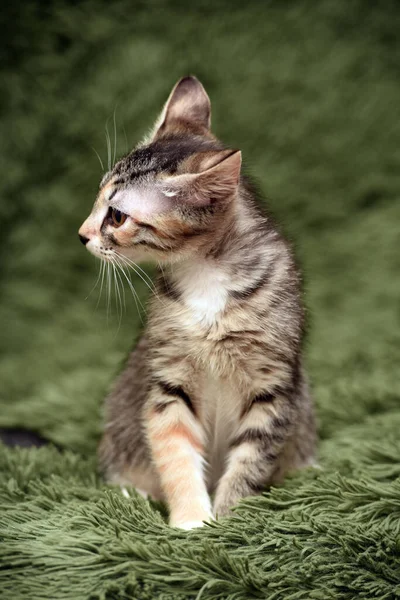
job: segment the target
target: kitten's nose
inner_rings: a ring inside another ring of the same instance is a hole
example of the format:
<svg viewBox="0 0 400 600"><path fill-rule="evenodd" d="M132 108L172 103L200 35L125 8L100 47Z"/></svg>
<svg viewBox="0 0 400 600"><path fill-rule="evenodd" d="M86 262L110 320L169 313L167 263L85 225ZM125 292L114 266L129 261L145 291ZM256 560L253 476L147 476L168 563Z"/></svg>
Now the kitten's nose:
<svg viewBox="0 0 400 600"><path fill-rule="evenodd" d="M78 234L79 236L79 238L82 243L82 244L86 245L88 242L89 240L90 239L80 234Z"/></svg>

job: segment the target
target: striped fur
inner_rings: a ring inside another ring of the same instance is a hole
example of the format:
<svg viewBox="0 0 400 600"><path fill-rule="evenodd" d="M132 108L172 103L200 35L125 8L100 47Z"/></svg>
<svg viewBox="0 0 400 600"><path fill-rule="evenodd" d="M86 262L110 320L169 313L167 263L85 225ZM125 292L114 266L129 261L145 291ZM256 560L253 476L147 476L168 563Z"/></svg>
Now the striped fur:
<svg viewBox="0 0 400 600"><path fill-rule="evenodd" d="M269 216L262 213L251 185L240 173L241 153L224 147L210 132L210 104L203 87L194 77L183 78L174 89L150 138L118 163L103 180L92 212L80 230L93 254L111 262L118 256L137 261L152 259L162 264L156 283L158 293L151 300L147 327L106 401L106 427L100 449L100 462L109 481L133 485L154 497L167 499L172 525L190 529L215 516L225 515L244 496L256 494L268 485L281 481L288 470L313 464L315 433L312 404L302 364L303 313L300 290L300 276L290 249ZM121 227L113 227L110 215L113 210L122 211L128 217ZM216 493L212 507L209 494Z"/></svg>

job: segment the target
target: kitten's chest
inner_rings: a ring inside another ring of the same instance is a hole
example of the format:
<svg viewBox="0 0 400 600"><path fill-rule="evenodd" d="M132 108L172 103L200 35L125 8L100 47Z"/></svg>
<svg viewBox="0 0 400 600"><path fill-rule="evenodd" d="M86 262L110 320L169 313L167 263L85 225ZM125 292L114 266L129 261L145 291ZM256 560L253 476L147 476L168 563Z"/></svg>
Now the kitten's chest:
<svg viewBox="0 0 400 600"><path fill-rule="evenodd" d="M227 273L222 269L209 264L207 261L200 261L196 267L196 269L188 267L181 267L180 278L175 284L180 294L182 312L186 325L194 328L211 326L216 323L221 312L225 309L228 299L228 291L227 287L229 280Z"/></svg>
<svg viewBox="0 0 400 600"><path fill-rule="evenodd" d="M238 425L242 408L242 398L233 382L219 377L212 373L205 373L200 377L199 386L199 392L200 408L199 413L207 438L207 459L210 469L210 486L217 482L222 473L230 441L234 432Z"/></svg>

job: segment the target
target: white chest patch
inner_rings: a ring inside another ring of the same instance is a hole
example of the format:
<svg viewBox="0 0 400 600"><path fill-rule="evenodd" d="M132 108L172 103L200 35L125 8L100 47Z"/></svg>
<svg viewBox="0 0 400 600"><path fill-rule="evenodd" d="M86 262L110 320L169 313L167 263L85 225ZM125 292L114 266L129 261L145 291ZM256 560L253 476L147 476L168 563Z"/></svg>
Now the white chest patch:
<svg viewBox="0 0 400 600"><path fill-rule="evenodd" d="M215 321L217 316L225 307L228 296L227 286L228 278L224 272L206 261L202 261L194 264L181 266L178 275L177 286L182 296L183 301L186 306L191 309L192 317L194 321L206 325L212 325Z"/></svg>

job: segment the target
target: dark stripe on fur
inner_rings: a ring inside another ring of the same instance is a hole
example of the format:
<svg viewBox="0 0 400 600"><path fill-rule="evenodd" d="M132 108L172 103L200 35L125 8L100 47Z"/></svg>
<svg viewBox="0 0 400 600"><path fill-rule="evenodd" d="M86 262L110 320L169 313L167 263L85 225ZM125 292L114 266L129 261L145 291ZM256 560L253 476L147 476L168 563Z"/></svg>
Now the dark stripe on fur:
<svg viewBox="0 0 400 600"><path fill-rule="evenodd" d="M171 135L155 141L148 145L140 147L135 150L126 156L114 166L113 172L121 178L134 179L142 176L147 177L153 173L156 174L163 171L171 174L175 172L180 162L184 160L189 156L197 152L224 148L223 145L215 140L208 140L199 136L175 135Z"/></svg>
<svg viewBox="0 0 400 600"><path fill-rule="evenodd" d="M260 394L259 394L252 399L252 404L259 403L271 403L275 400L276 395L269 392L264 392Z"/></svg>
<svg viewBox="0 0 400 600"><path fill-rule="evenodd" d="M195 410L192 402L189 396L183 389L181 386L175 386L170 384L166 382L158 382L158 383L164 393L171 396L176 396L182 399L191 412L195 415Z"/></svg>
<svg viewBox="0 0 400 600"><path fill-rule="evenodd" d="M248 403L244 407L242 412L240 418L243 418L250 411L254 404L269 404L273 403L277 396L277 392L275 389L275 393L268 392L266 391L261 393L250 399Z"/></svg>
<svg viewBox="0 0 400 600"><path fill-rule="evenodd" d="M261 442L269 438L269 434L264 430L253 428L249 428L241 434L234 438L230 444L230 447L233 448L238 446L246 442Z"/></svg>
<svg viewBox="0 0 400 600"><path fill-rule="evenodd" d="M110 241L115 245L117 246L121 246L113 234L110 234L107 236Z"/></svg>
<svg viewBox="0 0 400 600"><path fill-rule="evenodd" d="M277 430L270 432L263 429L253 428L249 428L232 440L230 444L230 448L234 448L246 442L253 442L257 443L262 447L267 447L276 443L280 444L286 439L286 435L284 435Z"/></svg>
<svg viewBox="0 0 400 600"><path fill-rule="evenodd" d="M264 489L265 485L259 481L257 481L253 479L249 476L244 476L243 479L244 486L250 491L255 494L258 494ZM244 494L248 496L246 489L244 489Z"/></svg>
<svg viewBox="0 0 400 600"><path fill-rule="evenodd" d="M155 168L152 168L148 169L143 169L137 172L130 173L129 175L129 179L130 181L134 181L136 179L146 175L153 174L157 173L157 170Z"/></svg>
<svg viewBox="0 0 400 600"><path fill-rule="evenodd" d="M264 461L270 463L274 463L278 458L278 454L275 453L267 450L262 456Z"/></svg>
<svg viewBox="0 0 400 600"><path fill-rule="evenodd" d="M126 183L126 179L124 178L119 178L115 180L114 179L113 185L117 186L118 185L124 184Z"/></svg>
<svg viewBox="0 0 400 600"><path fill-rule="evenodd" d="M133 245L136 246L140 245L142 246L146 246L156 250L160 250L163 251L165 250L164 246L156 244L155 243L143 240L137 242L133 242L132 246Z"/></svg>
<svg viewBox="0 0 400 600"><path fill-rule="evenodd" d="M156 232L156 228L152 225L148 223L145 223L137 221L136 224L140 227L144 229L146 229L150 231Z"/></svg>
<svg viewBox="0 0 400 600"><path fill-rule="evenodd" d="M262 332L258 330L239 330L235 331L231 331L230 333L223 336L218 340L219 343L230 342L236 342L239 340L246 339L244 338L249 337L253 338L262 336Z"/></svg>
<svg viewBox="0 0 400 600"><path fill-rule="evenodd" d="M281 417L275 417L273 418L271 423L271 427L277 430L282 429L286 431L290 428L292 424L292 420L288 417L284 416L279 416Z"/></svg>
<svg viewBox="0 0 400 600"><path fill-rule="evenodd" d="M242 300L247 299L261 288L270 280L271 272L271 267L269 266L268 268L253 284L242 290L234 290L230 291L230 296L237 300Z"/></svg>
<svg viewBox="0 0 400 600"><path fill-rule="evenodd" d="M160 402L155 404L154 407L154 411L158 414L159 414L163 413L166 409L168 407L172 404L175 404L175 401L171 401L169 402Z"/></svg>
<svg viewBox="0 0 400 600"><path fill-rule="evenodd" d="M169 279L163 276L159 277L159 292L170 299L176 301L180 300L180 293Z"/></svg>

